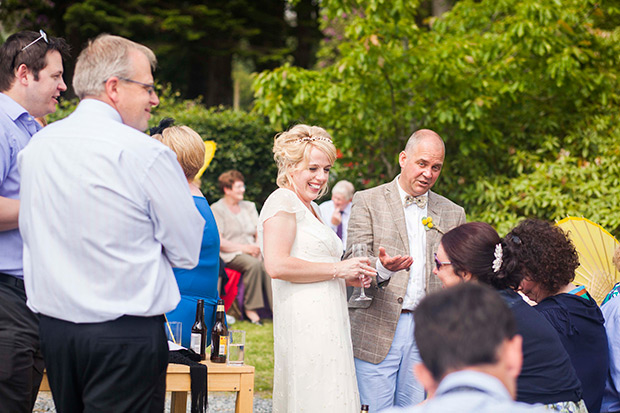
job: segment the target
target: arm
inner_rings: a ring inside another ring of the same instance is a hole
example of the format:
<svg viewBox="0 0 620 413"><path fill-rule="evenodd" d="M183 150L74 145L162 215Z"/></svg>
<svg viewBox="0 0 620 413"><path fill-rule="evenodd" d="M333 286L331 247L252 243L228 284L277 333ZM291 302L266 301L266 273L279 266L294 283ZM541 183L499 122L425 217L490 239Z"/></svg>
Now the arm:
<svg viewBox="0 0 620 413"><path fill-rule="evenodd" d="M0 231L4 231L11 230L18 228L18 215L20 203L18 199L4 198L6 197L0 197Z"/></svg>
<svg viewBox="0 0 620 413"><path fill-rule="evenodd" d="M235 252L240 251L244 253L258 258L260 254L260 247L256 244L244 244L236 243L220 236L220 250L223 252Z"/></svg>
<svg viewBox="0 0 620 413"><path fill-rule="evenodd" d="M374 275L374 269L370 267L368 258L355 258L334 263L322 263L312 262L289 256L296 236L296 222L294 214L281 211L263 223L264 231L263 243L265 267L269 275L273 278L292 282L305 283L324 281L336 278L341 278L353 282L361 275Z"/></svg>
<svg viewBox="0 0 620 413"><path fill-rule="evenodd" d="M153 224L154 238L158 240L162 246L163 253L173 267L189 269L194 268L198 262L205 222L197 208L190 194L189 187L174 153L167 149L159 155L148 171L144 184L144 189L149 201L149 216Z"/></svg>

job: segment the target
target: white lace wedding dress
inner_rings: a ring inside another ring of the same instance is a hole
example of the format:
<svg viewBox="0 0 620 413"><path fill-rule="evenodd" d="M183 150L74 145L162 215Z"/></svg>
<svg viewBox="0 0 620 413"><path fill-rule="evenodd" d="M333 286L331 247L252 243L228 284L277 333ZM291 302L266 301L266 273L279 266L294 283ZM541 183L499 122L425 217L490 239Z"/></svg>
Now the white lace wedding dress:
<svg viewBox="0 0 620 413"><path fill-rule="evenodd" d="M317 413L359 413L360 405L352 349L345 283L341 278L327 281L304 284L272 279L274 326L274 352L275 362L274 371L273 411L281 413L306 412ZM270 195L263 206L258 223L258 234L261 251L263 247L263 223L281 210L295 214L297 223L296 236L290 256L313 262L339 262L342 252L342 243L333 231L311 213L291 190L280 188ZM319 207L313 202L316 213L320 216Z"/></svg>

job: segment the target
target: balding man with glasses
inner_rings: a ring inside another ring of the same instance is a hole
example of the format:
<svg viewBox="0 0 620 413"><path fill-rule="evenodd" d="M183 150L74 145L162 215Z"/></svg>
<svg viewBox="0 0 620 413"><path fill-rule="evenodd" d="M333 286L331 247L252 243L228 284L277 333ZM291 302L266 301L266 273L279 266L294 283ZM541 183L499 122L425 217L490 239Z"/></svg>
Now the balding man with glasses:
<svg viewBox="0 0 620 413"><path fill-rule="evenodd" d="M173 151L145 134L151 109L160 102L154 90L152 71L156 64L155 54L147 47L118 36L101 35L89 43L78 57L72 85L81 101L75 111L65 119L55 122L36 135L19 156L18 165L22 176L20 228L24 241L24 269L29 308L40 315L40 338L51 390L59 412L163 412L168 348L164 328L164 313L174 310L181 296L171 267L191 269L198 261L205 221L195 206L183 172Z"/></svg>
<svg viewBox="0 0 620 413"><path fill-rule="evenodd" d="M0 48L0 355L0 412L23 412L32 411L37 395L43 372L43 360L39 346L38 318L26 305L26 297L23 278L22 241L18 227L20 179L17 166L17 155L29 142L31 138L41 127L34 119L55 112L60 94L67 89L63 79L63 68L62 57L67 55L68 47L65 40L49 36L42 30L38 32L24 31L11 35Z"/></svg>

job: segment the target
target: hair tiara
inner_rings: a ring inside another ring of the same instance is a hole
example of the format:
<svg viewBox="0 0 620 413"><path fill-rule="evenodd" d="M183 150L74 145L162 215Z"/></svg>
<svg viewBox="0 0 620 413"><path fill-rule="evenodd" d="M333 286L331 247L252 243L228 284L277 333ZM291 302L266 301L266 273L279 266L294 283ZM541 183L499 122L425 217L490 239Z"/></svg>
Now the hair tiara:
<svg viewBox="0 0 620 413"><path fill-rule="evenodd" d="M316 140L324 141L329 143L333 143L333 141L329 138L321 136L307 136L305 137L300 138L295 142L299 142L301 143L305 142L309 142L318 141Z"/></svg>

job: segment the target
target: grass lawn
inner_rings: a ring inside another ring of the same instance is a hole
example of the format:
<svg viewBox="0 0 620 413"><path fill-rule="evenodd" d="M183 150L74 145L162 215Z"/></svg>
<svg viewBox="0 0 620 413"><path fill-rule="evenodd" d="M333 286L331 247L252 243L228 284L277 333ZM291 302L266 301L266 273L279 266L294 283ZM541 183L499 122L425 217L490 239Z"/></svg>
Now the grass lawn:
<svg viewBox="0 0 620 413"><path fill-rule="evenodd" d="M246 344L245 363L255 367L255 378L254 391L256 396L272 398L274 357L273 352L273 325L271 320L265 319L262 326L258 326L246 321L239 321L229 326L229 330L244 330L246 333Z"/></svg>

